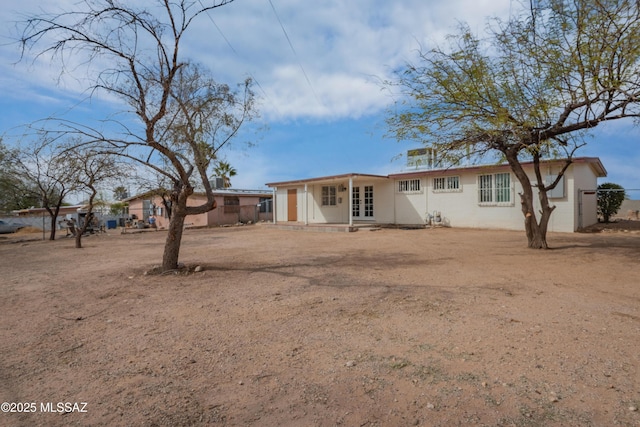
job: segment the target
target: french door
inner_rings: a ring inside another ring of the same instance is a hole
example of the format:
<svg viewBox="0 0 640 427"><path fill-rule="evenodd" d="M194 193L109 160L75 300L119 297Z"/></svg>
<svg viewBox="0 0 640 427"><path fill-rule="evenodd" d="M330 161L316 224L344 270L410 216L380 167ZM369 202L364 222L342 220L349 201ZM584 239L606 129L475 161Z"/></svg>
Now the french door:
<svg viewBox="0 0 640 427"><path fill-rule="evenodd" d="M374 215L374 200L373 185L368 186L354 186L352 189L352 215L354 219L373 219Z"/></svg>

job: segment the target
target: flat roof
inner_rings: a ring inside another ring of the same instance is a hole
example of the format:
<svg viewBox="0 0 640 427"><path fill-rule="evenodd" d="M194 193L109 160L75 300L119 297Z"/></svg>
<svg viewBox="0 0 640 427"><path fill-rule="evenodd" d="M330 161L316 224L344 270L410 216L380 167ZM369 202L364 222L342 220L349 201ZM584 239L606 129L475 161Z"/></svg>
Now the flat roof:
<svg viewBox="0 0 640 427"><path fill-rule="evenodd" d="M214 196L223 196L227 195L238 196L257 196L272 197L272 192L268 189L261 190L241 189L225 188L227 189L213 189L212 191ZM122 200L122 202L128 202L134 200L153 196L157 195L156 190L150 190L145 192L144 192ZM193 195L196 196L206 196L206 193L202 192L194 192Z"/></svg>

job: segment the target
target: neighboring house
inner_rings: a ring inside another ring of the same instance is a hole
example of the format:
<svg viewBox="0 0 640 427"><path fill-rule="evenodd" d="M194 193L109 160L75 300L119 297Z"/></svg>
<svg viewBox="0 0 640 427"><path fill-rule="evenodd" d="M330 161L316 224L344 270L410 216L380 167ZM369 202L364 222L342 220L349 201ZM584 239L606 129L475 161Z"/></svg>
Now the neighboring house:
<svg viewBox="0 0 640 427"><path fill-rule="evenodd" d="M40 228L46 230L50 230L50 216L48 212L45 208L30 208L12 211L13 215L19 217L18 222L25 226L30 226ZM56 229L66 229L67 226L64 220L74 218L78 224L82 224L87 213L88 205L61 206L55 221ZM107 225L104 221L111 218L103 215L101 210L94 207L93 213L98 219L100 225Z"/></svg>
<svg viewBox="0 0 640 427"><path fill-rule="evenodd" d="M211 211L197 215L186 216L185 225L190 226L211 226L272 220L271 200L272 196L271 192L262 190L216 189L214 195L217 207ZM155 216L155 223L158 228L167 228L169 223L169 216L160 196L155 195L151 191L123 200L129 203L128 211L131 218L135 220L141 220L148 224L150 216ZM196 193L188 198L188 206L195 206L203 204L206 200L206 195L202 193Z"/></svg>
<svg viewBox="0 0 640 427"><path fill-rule="evenodd" d="M407 171L386 176L351 173L347 174L282 182L267 183L273 190L275 200L274 222L294 222L306 224L368 224L423 225L431 221L448 226L524 230L524 221L519 194L523 189L507 164ZM550 203L556 206L549 223L549 231L571 232L597 222L596 188L598 178L606 176L606 171L598 158L575 158L556 188L549 193ZM562 166L562 161L544 161L542 170L548 184L554 180ZM532 163L525 163L524 168L535 183ZM537 193L534 187L534 198L537 202Z"/></svg>

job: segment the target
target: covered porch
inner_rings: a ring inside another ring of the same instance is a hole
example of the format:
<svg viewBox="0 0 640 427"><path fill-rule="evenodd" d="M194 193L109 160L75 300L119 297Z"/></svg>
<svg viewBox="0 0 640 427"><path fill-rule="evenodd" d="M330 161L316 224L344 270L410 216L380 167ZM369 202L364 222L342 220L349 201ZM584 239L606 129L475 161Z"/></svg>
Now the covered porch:
<svg viewBox="0 0 640 427"><path fill-rule="evenodd" d="M393 206L388 206L388 201L393 199L386 196L393 195L393 188L392 181L386 176L352 173L347 174L300 180L271 183L266 184L273 189L274 208L273 223L291 228L303 226L318 226L345 229L345 231L354 231L359 226L393 222Z"/></svg>

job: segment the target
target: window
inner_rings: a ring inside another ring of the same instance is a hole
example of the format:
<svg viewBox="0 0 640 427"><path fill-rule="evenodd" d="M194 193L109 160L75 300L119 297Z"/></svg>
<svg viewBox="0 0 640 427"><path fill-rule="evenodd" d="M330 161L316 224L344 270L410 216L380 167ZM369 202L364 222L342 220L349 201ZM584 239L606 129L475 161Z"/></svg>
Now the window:
<svg viewBox="0 0 640 427"><path fill-rule="evenodd" d="M421 188L420 179L412 179L410 180L404 180L398 181L398 192L420 192Z"/></svg>
<svg viewBox="0 0 640 427"><path fill-rule="evenodd" d="M337 205L336 200L336 195L337 191L335 186L323 186L322 189L322 206L335 206Z"/></svg>
<svg viewBox="0 0 640 427"><path fill-rule="evenodd" d="M434 178L433 187L434 190L445 190L445 178L441 177L437 178Z"/></svg>
<svg viewBox="0 0 640 427"><path fill-rule="evenodd" d="M481 175L479 178L479 186L478 184L479 192L479 203L489 203L493 202L493 175Z"/></svg>
<svg viewBox="0 0 640 427"><path fill-rule="evenodd" d="M225 196L224 199L224 213L239 213L240 211L240 204L239 197L235 196Z"/></svg>
<svg viewBox="0 0 640 427"><path fill-rule="evenodd" d="M478 178L479 203L488 205L507 204L511 204L511 190L510 173L499 173L497 174L480 175Z"/></svg>
<svg viewBox="0 0 640 427"><path fill-rule="evenodd" d="M562 176L554 189L548 191L547 194L548 197L553 199L560 198L564 198L565 196L564 176ZM545 181L545 185L549 185L553 183L557 177L557 175L547 175Z"/></svg>
<svg viewBox="0 0 640 427"><path fill-rule="evenodd" d="M433 179L433 190L437 192L454 191L460 191L460 183L459 176L450 176L448 177L438 177Z"/></svg>
<svg viewBox="0 0 640 427"><path fill-rule="evenodd" d="M496 203L509 203L511 200L510 181L510 177L509 173L495 174L496 199Z"/></svg>
<svg viewBox="0 0 640 427"><path fill-rule="evenodd" d="M272 211L272 207L271 198L264 197L260 197L262 198L259 198L259 212L262 213L271 213Z"/></svg>
<svg viewBox="0 0 640 427"><path fill-rule="evenodd" d="M457 176L449 176L451 177L447 177L447 189L452 190L458 190L459 188L459 177Z"/></svg>

